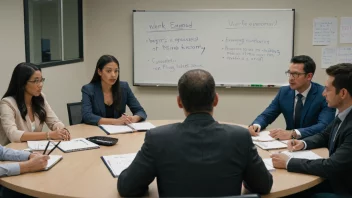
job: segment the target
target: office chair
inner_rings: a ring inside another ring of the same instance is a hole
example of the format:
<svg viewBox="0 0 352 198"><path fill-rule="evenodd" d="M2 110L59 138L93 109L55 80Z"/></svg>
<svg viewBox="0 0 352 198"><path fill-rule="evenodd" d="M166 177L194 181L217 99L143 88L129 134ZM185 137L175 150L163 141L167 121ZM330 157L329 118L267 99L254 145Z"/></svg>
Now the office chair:
<svg viewBox="0 0 352 198"><path fill-rule="evenodd" d="M82 117L81 112L82 104L81 102L78 102L74 103L67 103L67 107L69 119L69 124L71 125L80 124L82 121Z"/></svg>
<svg viewBox="0 0 352 198"><path fill-rule="evenodd" d="M230 196L222 197L223 198L258 198L262 197L258 194L246 194L242 195L234 196Z"/></svg>

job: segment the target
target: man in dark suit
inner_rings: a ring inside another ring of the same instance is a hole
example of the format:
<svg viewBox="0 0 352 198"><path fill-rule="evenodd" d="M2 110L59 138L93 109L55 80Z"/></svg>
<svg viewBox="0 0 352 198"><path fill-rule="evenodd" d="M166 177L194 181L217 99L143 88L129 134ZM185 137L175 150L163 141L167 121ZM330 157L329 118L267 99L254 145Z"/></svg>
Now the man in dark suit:
<svg viewBox="0 0 352 198"><path fill-rule="evenodd" d="M332 192L336 193L340 196L352 196L352 116L352 64L344 63L329 67L326 71L328 77L323 95L326 97L329 107L333 107L338 109L339 113L331 124L321 133L306 138L302 140L295 140L288 144L288 149L293 151L325 147L329 149L329 158L325 159L310 160L304 159L298 159L294 158L290 159L284 154L276 154L272 155L272 159L273 163L276 168L287 168L288 171L315 175L326 178L326 182L317 187L313 188L310 192Z"/></svg>
<svg viewBox="0 0 352 198"><path fill-rule="evenodd" d="M142 196L147 190L149 184L157 177L159 196L163 197L222 196L241 195L242 181L248 189L255 193L266 194L270 192L273 183L272 176L267 170L254 145L248 130L240 126L220 124L212 117L214 108L218 102L218 96L215 91L215 83L211 74L203 70L192 70L185 73L179 80L178 85L179 95L177 99L178 107L183 108L186 119L182 122L158 127L147 131L144 144L131 165L121 173L118 179L118 190L121 196Z"/></svg>
<svg viewBox="0 0 352 198"><path fill-rule="evenodd" d="M289 69L286 73L289 78L289 86L285 86L281 87L278 93L270 105L266 108L262 114L257 117L249 127L250 133L255 137L261 129L265 129L268 125L275 121L278 116L282 113L286 122L286 129L274 129L270 130L270 135L274 138L281 140L287 140L293 138L304 138L321 132L334 119L335 113L335 109L328 107L325 99L322 94L324 87L311 81L313 77L316 67L315 63L309 56L302 55L292 57Z"/></svg>

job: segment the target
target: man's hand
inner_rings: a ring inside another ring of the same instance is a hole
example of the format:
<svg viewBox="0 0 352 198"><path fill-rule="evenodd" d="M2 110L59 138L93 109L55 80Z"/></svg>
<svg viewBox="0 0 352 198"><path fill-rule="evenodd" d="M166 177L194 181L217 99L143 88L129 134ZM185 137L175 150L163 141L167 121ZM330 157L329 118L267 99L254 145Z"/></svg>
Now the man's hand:
<svg viewBox="0 0 352 198"><path fill-rule="evenodd" d="M259 134L258 133L260 129L257 125L252 125L248 127L248 129L251 135L254 136L258 136Z"/></svg>
<svg viewBox="0 0 352 198"><path fill-rule="evenodd" d="M302 140L291 140L287 142L287 146L288 150L292 152L292 151L296 151L303 150L305 145Z"/></svg>
<svg viewBox="0 0 352 198"><path fill-rule="evenodd" d="M273 154L270 156L272 159L273 165L275 168L286 169L286 167L287 161L291 158L285 154L281 153L278 154Z"/></svg>
<svg viewBox="0 0 352 198"><path fill-rule="evenodd" d="M289 131L285 130L278 128L280 129L276 129L270 130L270 136L278 140L288 140L292 138L292 131Z"/></svg>
<svg viewBox="0 0 352 198"><path fill-rule="evenodd" d="M30 172L34 172L38 171L43 170L46 168L48 161L50 157L47 155L36 154L31 158L30 156L30 159L28 161L22 162L19 163L20 167L20 171L21 175L23 173Z"/></svg>

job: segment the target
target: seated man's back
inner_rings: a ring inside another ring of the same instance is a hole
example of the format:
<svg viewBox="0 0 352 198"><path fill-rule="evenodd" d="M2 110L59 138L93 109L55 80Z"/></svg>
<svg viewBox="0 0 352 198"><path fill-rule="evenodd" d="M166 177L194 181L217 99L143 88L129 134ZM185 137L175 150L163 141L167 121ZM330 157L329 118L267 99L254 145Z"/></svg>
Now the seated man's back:
<svg viewBox="0 0 352 198"><path fill-rule="evenodd" d="M178 84L179 94L177 101L178 106L183 109L186 118L185 122L158 127L147 131L144 144L129 167L121 173L118 179L118 190L121 196L142 196L148 189L148 185L157 177L159 196L178 197L203 196L231 196L240 194L243 180L248 189L255 193L265 194L270 192L273 183L271 174L267 170L254 145L248 130L238 126L224 125L216 122L213 117L213 109L218 103L218 95L215 91L215 82L211 74L203 70L190 70L181 77Z"/></svg>
<svg viewBox="0 0 352 198"><path fill-rule="evenodd" d="M210 114L190 114L183 123L175 124L159 127L150 131L147 138L151 141L150 148L156 167L159 196L221 196L238 195L241 193L242 181L245 179L251 181L256 180L256 188L262 193L266 193L270 191L272 183L270 174L266 169L253 144L248 130L238 126L225 125L217 123ZM256 171L264 173L260 177L256 177L255 173ZM261 178L263 182L260 182Z"/></svg>

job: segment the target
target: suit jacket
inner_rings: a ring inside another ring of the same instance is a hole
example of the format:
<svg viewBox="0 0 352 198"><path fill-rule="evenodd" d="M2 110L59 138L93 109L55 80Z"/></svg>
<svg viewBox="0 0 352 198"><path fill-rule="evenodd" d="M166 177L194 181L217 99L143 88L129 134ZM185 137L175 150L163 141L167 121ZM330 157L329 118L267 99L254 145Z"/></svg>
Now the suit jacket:
<svg viewBox="0 0 352 198"><path fill-rule="evenodd" d="M90 83L82 87L82 121L87 124L98 125L99 120L104 117L106 117L106 113L105 109L103 91L102 92L101 82L97 83ZM126 110L126 105L128 106L133 114L140 116L144 121L147 117L146 113L134 95L127 82L121 81L120 80L121 96L120 112L114 111L114 118L119 118Z"/></svg>
<svg viewBox="0 0 352 198"><path fill-rule="evenodd" d="M334 118L336 109L328 107L325 97L322 96L322 92L324 91L324 87L316 83L312 82L311 87L306 99L301 113L300 128L298 128L301 134L301 138L303 138L322 132L327 126ZM274 99L268 107L264 111L264 112L255 119L252 124L256 123L260 125L263 130L270 124L275 121L278 116L282 113L285 119L286 123L286 130L290 130L294 129L294 111L295 95L295 91L288 86L284 86L280 88L278 93Z"/></svg>
<svg viewBox="0 0 352 198"><path fill-rule="evenodd" d="M242 182L245 181L247 188L254 192L265 194L270 192L273 183L272 176L266 168L254 145L247 129L237 126L222 124L217 123L210 114L204 113L190 114L183 123L170 124L152 129L146 133L144 144L131 165L119 175L118 182L118 190L121 196L142 196L147 190L149 185L156 176L158 186L159 196L163 197L202 196L222 196L239 195L241 191Z"/></svg>
<svg viewBox="0 0 352 198"><path fill-rule="evenodd" d="M337 134L336 135L336 139L334 143L334 149L329 158L325 159L310 160L302 159L298 159L292 158L289 162L287 168L288 171L308 174L315 175L328 179L332 187L336 193L344 195L348 195L352 196L352 156L351 158L352 150L352 112L351 110L345 119L341 124ZM306 149L311 149L324 147L329 148L331 134L333 127L333 122L323 132L307 138L303 139L306 143L307 147Z"/></svg>
<svg viewBox="0 0 352 198"><path fill-rule="evenodd" d="M27 113L26 120L23 120L19 111L16 100L12 97L4 97L0 102L0 144L5 145L10 142L21 142L20 139L24 132L42 132L43 126L44 123L40 123L40 121L37 115L34 115L35 125L35 129L36 130L32 131L31 122ZM42 94L44 98L44 103L47 116L45 122L50 130L55 130L65 128L64 124L60 121L46 100L44 95Z"/></svg>

